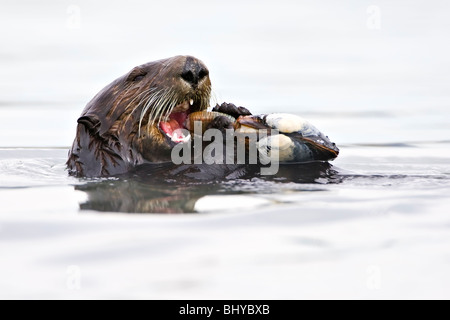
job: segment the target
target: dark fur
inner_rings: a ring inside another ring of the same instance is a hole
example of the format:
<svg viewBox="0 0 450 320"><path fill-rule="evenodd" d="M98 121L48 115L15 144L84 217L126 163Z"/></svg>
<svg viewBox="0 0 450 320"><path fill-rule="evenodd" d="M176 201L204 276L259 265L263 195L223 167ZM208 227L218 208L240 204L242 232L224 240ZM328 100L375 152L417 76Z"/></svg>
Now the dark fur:
<svg viewBox="0 0 450 320"><path fill-rule="evenodd" d="M88 103L79 119L74 142L69 154L67 165L70 174L85 177L94 177L114 175L125 173L140 164L170 161L170 156L172 145L155 124L147 129L148 117L143 119L139 136L139 120L144 103L142 99L144 91L153 88L158 89L171 88L176 91L179 103L188 99L195 99L195 103L192 111L206 110L207 106L205 101L209 101L211 86L207 69L201 61L189 56L178 56L171 58L148 63L135 68L127 74L117 79L101 91Z"/></svg>

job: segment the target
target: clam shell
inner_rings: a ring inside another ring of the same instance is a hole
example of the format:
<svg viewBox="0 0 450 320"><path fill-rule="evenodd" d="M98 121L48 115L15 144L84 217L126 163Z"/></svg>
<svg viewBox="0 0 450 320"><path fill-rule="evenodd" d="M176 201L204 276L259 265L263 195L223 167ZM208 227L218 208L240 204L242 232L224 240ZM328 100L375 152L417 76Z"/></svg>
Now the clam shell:
<svg viewBox="0 0 450 320"><path fill-rule="evenodd" d="M236 120L235 118L227 114L222 113L213 111L200 111L198 112L194 112L190 114L189 115L185 123L185 127L191 132L194 132L194 121L198 121L202 122L202 132L203 134L206 130L209 124L216 118L220 116L228 117L227 118L234 123Z"/></svg>

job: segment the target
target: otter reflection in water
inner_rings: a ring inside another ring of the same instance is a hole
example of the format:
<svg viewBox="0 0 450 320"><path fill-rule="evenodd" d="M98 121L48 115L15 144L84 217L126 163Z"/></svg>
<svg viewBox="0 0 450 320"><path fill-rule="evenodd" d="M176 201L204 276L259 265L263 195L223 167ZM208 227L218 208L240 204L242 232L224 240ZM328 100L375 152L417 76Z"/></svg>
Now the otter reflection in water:
<svg viewBox="0 0 450 320"><path fill-rule="evenodd" d="M309 163L280 165L279 175L274 176L262 176L257 166L248 166L236 168L235 175L229 179L211 180L210 176L205 177L206 165L192 166L177 166L168 163L155 165L143 166L136 171L119 177L113 180L109 179L89 182L74 188L87 193L87 200L79 206L83 210L92 210L108 212L145 213L195 213L197 200L206 196L215 195L269 193L278 187L282 188L284 184L293 183L297 184L295 190L302 190L301 184L316 184L339 183L342 178L334 167L326 162L313 162ZM230 171L230 167L222 170Z"/></svg>
<svg viewBox="0 0 450 320"><path fill-rule="evenodd" d="M67 163L69 174L80 177L114 177L114 179L92 181L76 187L88 194L88 201L81 205L82 209L128 212L195 212L195 202L203 196L226 191L221 184L226 181L257 179L275 183L291 182L302 183L314 183L321 178L336 181L336 173L326 161L332 160L338 156L339 150L331 140L312 125L296 115L284 114L253 115L248 109L225 103L216 106L212 111L208 111L211 92L211 83L208 70L204 63L192 56L178 56L153 62L136 67L107 86L88 103L78 121L76 136ZM264 166L272 168L275 163L275 170L264 171ZM200 145L196 145L198 136L202 136ZM204 154L214 162L204 161ZM209 140L202 138L212 132ZM229 147L228 141L238 141ZM254 150L258 152L256 157L252 157ZM196 162L198 153L202 161ZM273 176L264 176L268 172Z"/></svg>

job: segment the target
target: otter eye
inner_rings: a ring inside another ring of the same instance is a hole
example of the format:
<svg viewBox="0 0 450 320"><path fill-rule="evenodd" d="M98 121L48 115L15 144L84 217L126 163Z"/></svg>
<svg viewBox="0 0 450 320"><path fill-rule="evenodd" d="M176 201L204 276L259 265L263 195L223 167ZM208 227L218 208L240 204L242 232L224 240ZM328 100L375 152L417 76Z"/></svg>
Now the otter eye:
<svg viewBox="0 0 450 320"><path fill-rule="evenodd" d="M139 75L135 77L134 78L132 81L138 81L142 80L145 76L146 75Z"/></svg>
<svg viewBox="0 0 450 320"><path fill-rule="evenodd" d="M127 81L136 82L142 80L147 74L148 73L140 68L137 67L131 71L127 78Z"/></svg>

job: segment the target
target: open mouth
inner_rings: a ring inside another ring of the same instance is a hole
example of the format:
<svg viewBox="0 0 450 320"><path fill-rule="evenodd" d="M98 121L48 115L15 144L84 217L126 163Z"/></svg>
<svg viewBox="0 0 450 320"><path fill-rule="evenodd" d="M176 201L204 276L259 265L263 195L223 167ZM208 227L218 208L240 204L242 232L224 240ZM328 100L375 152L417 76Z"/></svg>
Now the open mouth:
<svg viewBox="0 0 450 320"><path fill-rule="evenodd" d="M184 143L190 141L191 137L189 131L185 128L185 123L190 113L196 109L196 105L193 99L188 100L190 101L185 101L175 107L172 112L167 118L167 121L160 121L159 126L160 130L172 141L176 143Z"/></svg>

